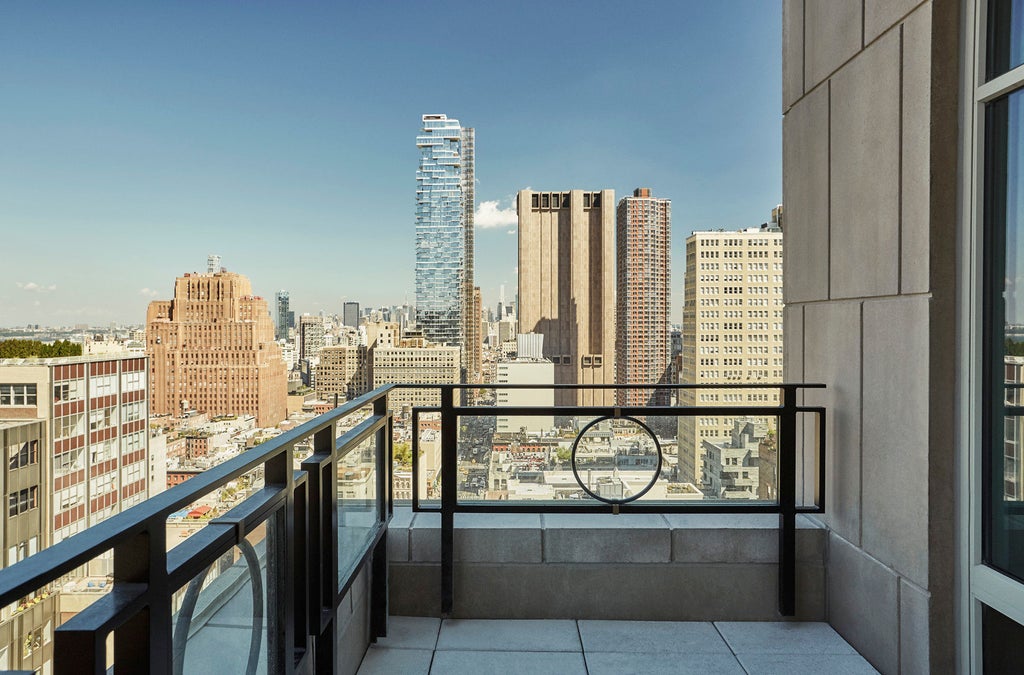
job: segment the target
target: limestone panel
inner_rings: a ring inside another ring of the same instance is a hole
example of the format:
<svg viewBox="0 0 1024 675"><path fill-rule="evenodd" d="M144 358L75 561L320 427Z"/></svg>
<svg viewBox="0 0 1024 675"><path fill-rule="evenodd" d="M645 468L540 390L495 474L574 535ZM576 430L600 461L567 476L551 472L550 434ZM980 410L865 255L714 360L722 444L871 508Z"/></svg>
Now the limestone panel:
<svg viewBox="0 0 1024 675"><path fill-rule="evenodd" d="M859 301L806 305L804 312L804 372L806 381L825 383L826 389L807 389L805 399L809 405L819 405L826 407L826 508L823 520L847 540L859 543L861 519L861 412L862 402L861 379L861 307Z"/></svg>
<svg viewBox="0 0 1024 675"><path fill-rule="evenodd" d="M896 673L898 669L898 577L890 569L832 532L829 545L828 584L828 621L848 642L876 668L884 673Z"/></svg>
<svg viewBox="0 0 1024 675"><path fill-rule="evenodd" d="M813 446L805 446L805 441L813 443L813 416L806 415L799 419L797 427L796 450L797 454L796 475L797 504L813 504L814 498L815 456ZM803 366L803 305L787 305L784 309L785 342L784 347L784 382L805 382ZM805 395L802 390L797 397L798 404L805 403Z"/></svg>
<svg viewBox="0 0 1024 675"><path fill-rule="evenodd" d="M930 673L929 660L929 594L906 580L900 580L900 672L908 675L925 674Z"/></svg>
<svg viewBox="0 0 1024 675"><path fill-rule="evenodd" d="M862 483L862 544L865 550L922 587L928 588L928 424L929 394L928 359L929 301L924 295L906 298L864 302Z"/></svg>
<svg viewBox="0 0 1024 675"><path fill-rule="evenodd" d="M828 299L829 259L829 144L828 87L824 86L814 91L802 99L785 115L783 123L783 161L786 168L783 178L783 189L786 218L784 297L786 303Z"/></svg>
<svg viewBox="0 0 1024 675"><path fill-rule="evenodd" d="M903 17L913 10L915 6L922 4L920 0L865 0L864 7L864 39L866 44L870 44L873 40L896 24Z"/></svg>
<svg viewBox="0 0 1024 675"><path fill-rule="evenodd" d="M862 52L832 78L830 107L831 165L830 241L831 251L830 286L832 298L895 295L898 291L899 261L899 221L900 41L898 32L891 32Z"/></svg>
<svg viewBox="0 0 1024 675"><path fill-rule="evenodd" d="M804 63L805 79L804 83L805 89L810 90L857 53L862 46L862 2L827 0L806 0L804 15L805 30Z"/></svg>
<svg viewBox="0 0 1024 675"><path fill-rule="evenodd" d="M784 0L783 5L783 108L784 112L803 95L803 10L804 0Z"/></svg>
<svg viewBox="0 0 1024 675"><path fill-rule="evenodd" d="M455 567L455 613L460 618L569 618L584 619L706 621L714 619L729 620L778 620L777 566L772 564L679 565L675 564L488 565L474 564ZM824 615L824 570L821 566L797 564L797 618L801 620L820 620Z"/></svg>
<svg viewBox="0 0 1024 675"><path fill-rule="evenodd" d="M926 4L908 17L903 26L903 107L902 112L901 289L901 293L921 293L929 291L930 223L930 164L929 140L931 132L931 4Z"/></svg>
<svg viewBox="0 0 1024 675"><path fill-rule="evenodd" d="M663 516L633 514L613 516L564 514L544 514L544 526L543 553L545 562L612 563L632 562L637 563L667 562L671 560L671 533Z"/></svg>

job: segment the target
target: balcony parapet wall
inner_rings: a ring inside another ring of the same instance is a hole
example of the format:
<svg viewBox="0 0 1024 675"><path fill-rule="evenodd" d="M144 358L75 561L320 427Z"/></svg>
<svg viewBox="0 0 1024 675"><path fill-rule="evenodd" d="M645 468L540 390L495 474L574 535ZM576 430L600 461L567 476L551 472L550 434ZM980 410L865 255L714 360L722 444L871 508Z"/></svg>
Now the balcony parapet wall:
<svg viewBox="0 0 1024 675"><path fill-rule="evenodd" d="M455 614L456 618L672 620L778 620L778 516L771 514L455 514ZM397 507L388 531L390 606L393 615L434 616L440 615L440 515ZM828 533L807 516L797 517L796 619L819 621L825 618L825 566Z"/></svg>

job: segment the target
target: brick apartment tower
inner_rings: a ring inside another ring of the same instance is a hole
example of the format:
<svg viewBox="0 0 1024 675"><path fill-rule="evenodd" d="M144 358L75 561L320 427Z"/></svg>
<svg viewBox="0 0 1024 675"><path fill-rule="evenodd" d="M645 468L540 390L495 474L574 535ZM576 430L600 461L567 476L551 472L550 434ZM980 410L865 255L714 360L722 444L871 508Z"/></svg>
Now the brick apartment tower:
<svg viewBox="0 0 1024 675"><path fill-rule="evenodd" d="M616 381L620 384L671 384L669 322L671 288L670 279L670 236L671 202L667 199L651 197L650 188L637 188L631 197L624 197L617 205L616 250L617 254ZM668 405L670 401L669 390L619 389L616 402L620 405Z"/></svg>
<svg viewBox="0 0 1024 675"><path fill-rule="evenodd" d="M126 352L120 355L112 354L51 358L0 359L0 448L7 452L0 473L0 494L6 495L6 515L0 514L0 568L6 567L82 531L148 498L150 470L146 359ZM48 584L49 597L36 593L31 605L24 609L7 608L0 615L0 665L17 671L51 672L54 644L49 638L31 649L25 648L27 637L50 633L74 612L75 594L55 593ZM62 578L60 584L75 585L81 575L105 576L113 571L110 553L100 555Z"/></svg>
<svg viewBox="0 0 1024 675"><path fill-rule="evenodd" d="M555 384L614 384L615 298L613 190L552 192L523 190L518 193L517 205L519 228L519 332L544 334L543 355L554 363ZM614 390L556 391L555 405L610 405L614 403Z"/></svg>
<svg viewBox="0 0 1024 675"><path fill-rule="evenodd" d="M255 415L258 427L275 426L286 417L286 372L280 349L274 341L274 325L265 299L253 295L249 278L238 274L222 271L204 274L188 273L176 280L174 299L153 301L147 311L147 354L150 358L151 378L151 409L154 414L178 414L189 408L212 414Z"/></svg>

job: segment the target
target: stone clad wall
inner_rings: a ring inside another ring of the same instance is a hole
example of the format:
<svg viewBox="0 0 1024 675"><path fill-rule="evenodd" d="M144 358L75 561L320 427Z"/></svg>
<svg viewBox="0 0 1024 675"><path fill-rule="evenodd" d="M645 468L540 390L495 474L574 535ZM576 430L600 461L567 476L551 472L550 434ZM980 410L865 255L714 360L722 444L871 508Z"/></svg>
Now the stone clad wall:
<svg viewBox="0 0 1024 675"><path fill-rule="evenodd" d="M783 58L786 381L824 382L829 388L806 393L806 403L828 407L827 503L822 521L830 530L827 557L827 616L830 623L883 673L953 672L954 550L953 403L956 327L955 321L958 49L959 3L949 0L785 0L783 6ZM809 500L814 461L807 450L802 469Z"/></svg>
<svg viewBox="0 0 1024 675"><path fill-rule="evenodd" d="M541 514L455 514L455 618L516 619L708 620L778 620L778 515ZM409 508L396 507L388 532L390 610L392 615L438 616L440 611L440 516L436 513L412 513ZM797 521L797 620L820 621L825 619L824 564L826 530L803 516Z"/></svg>

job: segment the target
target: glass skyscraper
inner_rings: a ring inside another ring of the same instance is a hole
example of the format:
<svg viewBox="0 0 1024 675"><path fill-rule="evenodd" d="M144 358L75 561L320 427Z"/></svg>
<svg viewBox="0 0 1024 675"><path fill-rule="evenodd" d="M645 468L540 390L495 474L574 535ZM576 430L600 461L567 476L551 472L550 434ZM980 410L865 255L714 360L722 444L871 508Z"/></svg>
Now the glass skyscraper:
<svg viewBox="0 0 1024 675"><path fill-rule="evenodd" d="M466 346L476 339L478 322L471 321L473 297L474 129L461 127L459 121L443 115L423 115L422 130L416 141L421 154L417 177L416 220L416 322L428 340L439 343L463 347L463 369L467 376L476 369L469 361Z"/></svg>
<svg viewBox="0 0 1024 675"><path fill-rule="evenodd" d="M288 330L294 325L294 312L290 310L290 299L289 292L285 290L279 290L276 295L277 322L275 328L275 339L288 339Z"/></svg>

